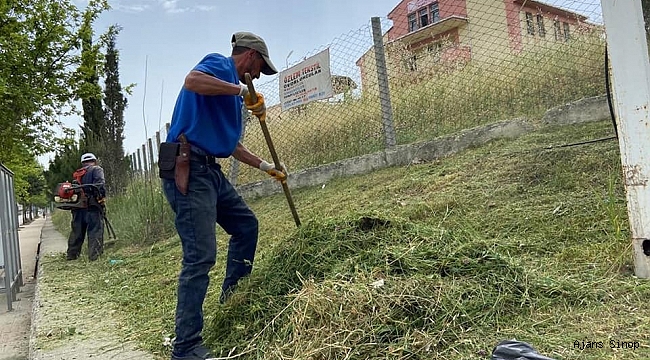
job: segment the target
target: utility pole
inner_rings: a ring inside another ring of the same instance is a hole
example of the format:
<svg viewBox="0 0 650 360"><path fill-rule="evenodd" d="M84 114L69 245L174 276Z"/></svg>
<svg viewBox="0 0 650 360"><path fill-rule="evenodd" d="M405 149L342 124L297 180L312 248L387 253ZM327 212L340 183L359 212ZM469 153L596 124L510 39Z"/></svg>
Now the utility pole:
<svg viewBox="0 0 650 360"><path fill-rule="evenodd" d="M603 16L607 38L607 44L611 61L613 89L622 166L625 184L628 210L634 254L635 275L640 278L650 279L650 147L647 142L650 137L650 63L641 0L627 0L623 1L601 0Z"/></svg>

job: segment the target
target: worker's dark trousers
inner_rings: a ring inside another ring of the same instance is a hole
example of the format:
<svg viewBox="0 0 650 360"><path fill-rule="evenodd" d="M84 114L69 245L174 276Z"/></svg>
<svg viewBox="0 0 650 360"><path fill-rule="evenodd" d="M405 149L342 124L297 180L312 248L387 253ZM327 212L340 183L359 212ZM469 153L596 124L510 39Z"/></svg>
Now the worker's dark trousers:
<svg viewBox="0 0 650 360"><path fill-rule="evenodd" d="M223 303L230 295L240 279L250 274L252 270L258 237L258 221L254 214L224 175L218 163L209 165L192 159L190 165L189 190L186 196L178 191L174 180L163 180L164 193L175 214L175 225L180 237L183 252L182 267L179 277L176 313L176 338L172 354L179 358L185 356L202 344L203 314L203 305L209 283L209 271L215 265L217 248L216 241L216 221L230 236L226 259L226 269L220 299Z"/></svg>
<svg viewBox="0 0 650 360"><path fill-rule="evenodd" d="M72 213L71 232L68 240L67 259L74 259L79 258L86 233L88 236L88 256L91 261L96 260L103 252L103 234L104 228L102 212L98 209L91 208L91 209L74 210Z"/></svg>

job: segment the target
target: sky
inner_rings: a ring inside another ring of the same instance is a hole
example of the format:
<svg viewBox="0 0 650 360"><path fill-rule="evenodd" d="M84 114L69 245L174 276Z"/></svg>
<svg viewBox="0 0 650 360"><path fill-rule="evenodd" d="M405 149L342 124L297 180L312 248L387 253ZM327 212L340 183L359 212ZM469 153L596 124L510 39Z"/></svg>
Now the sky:
<svg viewBox="0 0 650 360"><path fill-rule="evenodd" d="M132 154L170 120L176 98L186 75L205 54L215 52L230 55L230 36L236 31L250 31L263 37L268 46L271 59L279 71L343 38L349 37L356 49L343 49L363 53L372 42L370 34L355 34L366 30L372 16L384 17L398 4L399 0L248 0L227 1L207 0L109 0L112 10L103 13L95 24L96 34L104 32L110 25L117 24L123 28L116 42L120 55L120 79L123 85L135 84L125 112L125 152ZM600 0L548 0L547 2L592 15L600 10ZM78 129L83 120L76 116L62 119L66 126ZM262 75L257 84L268 83L275 78ZM46 166L52 153L38 159ZM74 0L82 8L88 0ZM349 54L352 61L358 54ZM390 23L384 22L385 31Z"/></svg>

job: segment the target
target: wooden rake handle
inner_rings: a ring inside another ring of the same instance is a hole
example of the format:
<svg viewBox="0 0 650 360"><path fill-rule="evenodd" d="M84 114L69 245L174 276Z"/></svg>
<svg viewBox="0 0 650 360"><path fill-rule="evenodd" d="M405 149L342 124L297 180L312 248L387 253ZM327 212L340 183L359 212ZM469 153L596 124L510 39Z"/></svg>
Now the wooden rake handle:
<svg viewBox="0 0 650 360"><path fill-rule="evenodd" d="M278 156L272 141L267 125L265 121L265 117L257 116L268 147L274 163L276 170L281 171L283 170ZM282 187L293 217L297 227L301 226L301 223L289 188L286 179L281 181ZM258 97L252 82L252 78L250 74L246 72L245 77L246 84L248 88L251 99L257 102Z"/></svg>

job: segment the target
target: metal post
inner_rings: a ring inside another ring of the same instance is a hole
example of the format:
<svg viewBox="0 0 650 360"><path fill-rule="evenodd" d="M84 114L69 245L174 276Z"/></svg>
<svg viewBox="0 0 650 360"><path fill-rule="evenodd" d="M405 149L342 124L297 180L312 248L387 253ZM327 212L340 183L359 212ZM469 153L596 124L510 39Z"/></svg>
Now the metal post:
<svg viewBox="0 0 650 360"><path fill-rule="evenodd" d="M13 242L15 250L15 269L17 269L17 291L20 291L20 287L24 286L22 266L22 260L20 254L20 243L18 233L17 216L16 218L15 207L16 202L15 195L15 191L14 176L8 176L9 188L9 202L8 209L9 217L8 221L10 233L9 238Z"/></svg>
<svg viewBox="0 0 650 360"><path fill-rule="evenodd" d="M379 17L372 17L371 19L373 40L374 40L374 49L377 71L379 94L381 105L382 121L385 138L385 144L387 148L393 148L396 144L396 137L393 122L393 116L390 93L387 68L381 28L381 23Z"/></svg>
<svg viewBox="0 0 650 360"><path fill-rule="evenodd" d="M6 290L10 296L12 301L16 300L14 289L14 285L16 270L15 257L16 251L14 242L11 236L11 229L9 225L10 220L8 217L9 213L3 210L2 220L3 234L2 232L3 241L5 244L4 251L5 249L5 277L9 279L9 286ZM10 176L7 172L3 172L3 177L2 194L0 197L3 209L7 208L11 202L9 197L10 195L10 191L13 192L13 188L10 184Z"/></svg>
<svg viewBox="0 0 650 360"><path fill-rule="evenodd" d="M6 297L8 311L13 311L12 304L13 299L12 294L12 285L11 287L12 278L10 270L10 265L11 260L8 243L8 238L5 234L9 233L4 220L4 216L0 213L0 246L2 255L2 264L4 268L4 290ZM3 169L0 169L0 209L4 209L7 203L5 199L7 189L6 182L6 177ZM6 213L4 210L2 213Z"/></svg>
<svg viewBox="0 0 650 360"><path fill-rule="evenodd" d="M20 251L18 235L18 221L16 211L17 205L15 201L14 184L13 173L0 163L0 265L4 274L4 283L0 291L5 293L7 300L7 307L9 311L13 310L12 302L16 300L16 295L24 284L22 277L22 265L20 257Z"/></svg>
<svg viewBox="0 0 650 360"><path fill-rule="evenodd" d="M607 43L611 60L613 88L619 138L619 143L627 197L627 205L632 237L634 255L635 275L640 278L650 278L650 188L648 182L650 178L650 148L647 141L650 137L650 63L641 4L640 0L617 1L601 0L603 16L607 37Z"/></svg>

